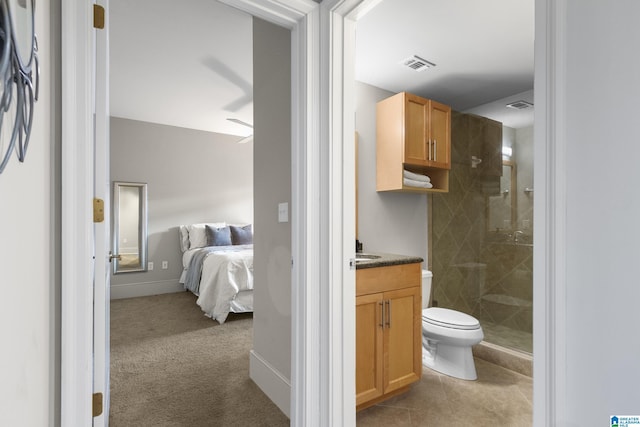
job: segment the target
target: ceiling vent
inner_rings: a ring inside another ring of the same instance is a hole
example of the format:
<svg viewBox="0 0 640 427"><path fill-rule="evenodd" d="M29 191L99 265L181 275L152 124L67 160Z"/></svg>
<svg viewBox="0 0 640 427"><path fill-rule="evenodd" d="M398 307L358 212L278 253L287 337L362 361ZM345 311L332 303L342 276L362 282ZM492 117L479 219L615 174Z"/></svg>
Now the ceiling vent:
<svg viewBox="0 0 640 427"><path fill-rule="evenodd" d="M523 100L519 100L508 104L505 106L513 109L522 110L534 107L533 106L533 104Z"/></svg>
<svg viewBox="0 0 640 427"><path fill-rule="evenodd" d="M437 65L415 55L401 61L401 64L416 71L420 72L432 67Z"/></svg>

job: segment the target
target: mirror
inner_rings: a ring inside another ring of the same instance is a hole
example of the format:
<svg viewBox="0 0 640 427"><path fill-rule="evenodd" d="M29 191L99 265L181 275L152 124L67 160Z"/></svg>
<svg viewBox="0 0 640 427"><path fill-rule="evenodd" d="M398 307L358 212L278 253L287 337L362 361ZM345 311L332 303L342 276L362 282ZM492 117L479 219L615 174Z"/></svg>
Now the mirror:
<svg viewBox="0 0 640 427"><path fill-rule="evenodd" d="M113 209L113 270L114 274L122 273L147 271L147 184L142 183L114 182Z"/></svg>
<svg viewBox="0 0 640 427"><path fill-rule="evenodd" d="M487 196L486 204L487 214L486 212L487 231L493 231L497 232L504 231L509 232L515 230L517 215L517 198L516 165L514 161L508 160L503 160L502 164L503 172L500 178L500 194Z"/></svg>

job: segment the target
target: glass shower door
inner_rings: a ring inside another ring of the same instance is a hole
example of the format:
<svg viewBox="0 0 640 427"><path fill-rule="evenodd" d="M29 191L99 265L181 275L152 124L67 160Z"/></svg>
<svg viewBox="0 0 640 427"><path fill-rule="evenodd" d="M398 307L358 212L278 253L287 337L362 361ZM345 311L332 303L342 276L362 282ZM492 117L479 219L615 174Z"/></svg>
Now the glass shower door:
<svg viewBox="0 0 640 427"><path fill-rule="evenodd" d="M431 268L433 272L433 300L438 306L457 310L472 315L480 321L487 342L529 353L532 349L533 199L532 195L533 163L533 127L518 129L507 128L492 120L468 114L456 113L452 115L452 163L449 193L434 194L431 199ZM503 156L503 145L510 147L511 156Z"/></svg>

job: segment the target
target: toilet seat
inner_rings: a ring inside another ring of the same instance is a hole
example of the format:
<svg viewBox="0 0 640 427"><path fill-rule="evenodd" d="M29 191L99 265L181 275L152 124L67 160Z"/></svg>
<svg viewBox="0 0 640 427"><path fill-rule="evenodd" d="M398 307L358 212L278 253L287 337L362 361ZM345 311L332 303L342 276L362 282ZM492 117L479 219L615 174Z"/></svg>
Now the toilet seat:
<svg viewBox="0 0 640 427"><path fill-rule="evenodd" d="M422 310L422 320L425 322L442 327L463 330L472 330L479 329L480 325L478 320L471 316L461 312L449 309L437 307L433 307Z"/></svg>

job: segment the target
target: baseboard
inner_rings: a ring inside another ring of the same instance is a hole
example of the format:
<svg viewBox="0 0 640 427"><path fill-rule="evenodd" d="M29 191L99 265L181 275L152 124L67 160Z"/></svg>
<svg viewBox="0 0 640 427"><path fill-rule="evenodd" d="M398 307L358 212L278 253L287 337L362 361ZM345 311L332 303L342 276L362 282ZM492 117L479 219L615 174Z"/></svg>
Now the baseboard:
<svg viewBox="0 0 640 427"><path fill-rule="evenodd" d="M111 299L120 299L171 293L180 292L184 292L185 290L183 285L177 282L177 278L170 280L166 280L158 281L111 285L110 289Z"/></svg>
<svg viewBox="0 0 640 427"><path fill-rule="evenodd" d="M250 377L260 388L278 407L286 416L290 418L291 385L289 380L286 378L277 370L257 353L253 350L250 351Z"/></svg>

